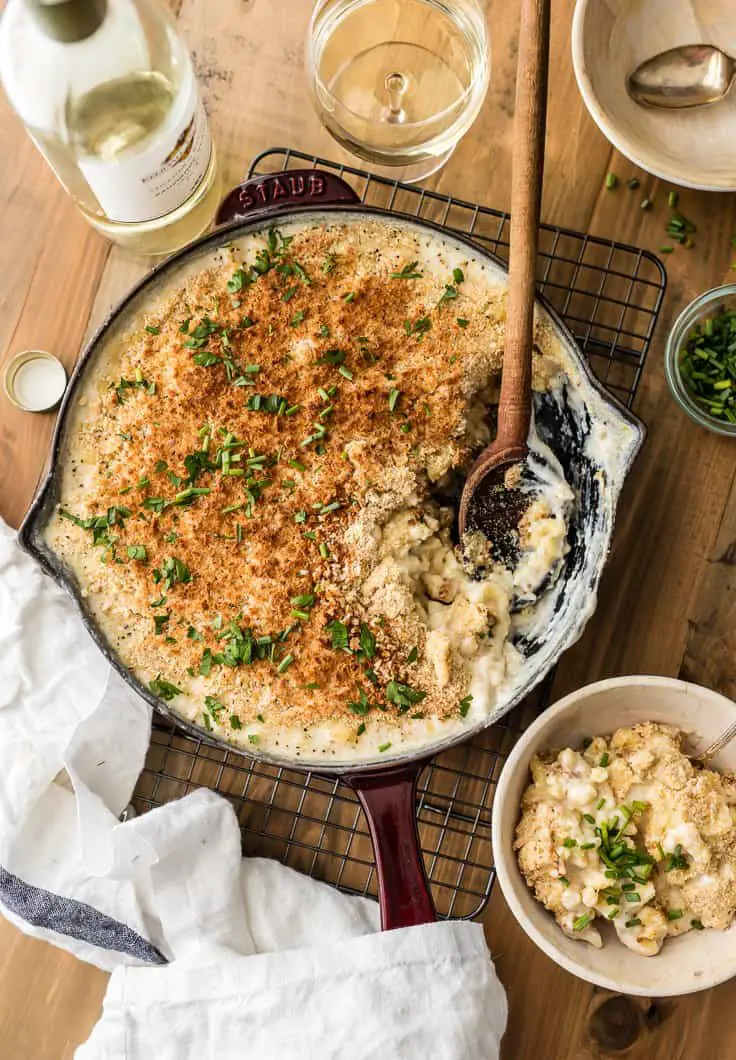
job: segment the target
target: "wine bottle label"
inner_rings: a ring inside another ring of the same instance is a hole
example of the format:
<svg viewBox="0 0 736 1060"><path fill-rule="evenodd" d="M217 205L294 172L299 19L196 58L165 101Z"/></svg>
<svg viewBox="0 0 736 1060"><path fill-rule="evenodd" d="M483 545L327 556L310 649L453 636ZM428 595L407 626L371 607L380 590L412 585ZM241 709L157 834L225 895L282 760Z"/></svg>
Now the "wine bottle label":
<svg viewBox="0 0 736 1060"><path fill-rule="evenodd" d="M109 161L94 157L80 157L77 163L108 219L119 222L145 222L164 216L177 208L189 198L204 177L211 159L212 145L208 122L198 91L197 81L193 76L189 93L182 92L165 122L143 145Z"/></svg>

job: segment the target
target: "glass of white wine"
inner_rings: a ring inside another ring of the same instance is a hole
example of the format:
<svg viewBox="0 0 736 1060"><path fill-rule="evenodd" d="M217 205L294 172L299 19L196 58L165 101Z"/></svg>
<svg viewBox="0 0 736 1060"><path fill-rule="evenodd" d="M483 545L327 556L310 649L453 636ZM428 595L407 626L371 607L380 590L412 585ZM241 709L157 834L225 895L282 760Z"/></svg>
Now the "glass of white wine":
<svg viewBox="0 0 736 1060"><path fill-rule="evenodd" d="M487 91L490 75L490 46L485 17L478 0L318 0L312 15L306 49L307 71L315 107L325 127L344 148L370 163L376 172L409 181L421 181L444 165L477 116Z"/></svg>

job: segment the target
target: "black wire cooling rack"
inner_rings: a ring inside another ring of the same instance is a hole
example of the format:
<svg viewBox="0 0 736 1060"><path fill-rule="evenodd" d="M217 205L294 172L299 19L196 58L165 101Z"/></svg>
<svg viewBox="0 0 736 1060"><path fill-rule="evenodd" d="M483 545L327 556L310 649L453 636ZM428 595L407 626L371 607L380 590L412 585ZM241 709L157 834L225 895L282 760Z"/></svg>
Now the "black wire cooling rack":
<svg viewBox="0 0 736 1060"><path fill-rule="evenodd" d="M351 790L337 780L261 764L184 735L166 721L155 720L150 748L133 800L140 813L206 785L231 800L241 825L244 853L270 857L353 894L376 895L371 844L361 810ZM632 406L667 282L660 261L642 249L544 224L540 230L538 287L567 323L600 380L626 405ZM504 760L519 734L549 702L552 675L513 713L469 742L438 755L420 777L417 808L421 844L437 910L441 917L472 918L480 913L488 899L494 880L490 835L490 815L494 788ZM504 213L369 174L365 171L290 149L270 149L254 158L248 176L313 166L336 173L352 183L364 203L426 218L471 237L506 260L510 217Z"/></svg>

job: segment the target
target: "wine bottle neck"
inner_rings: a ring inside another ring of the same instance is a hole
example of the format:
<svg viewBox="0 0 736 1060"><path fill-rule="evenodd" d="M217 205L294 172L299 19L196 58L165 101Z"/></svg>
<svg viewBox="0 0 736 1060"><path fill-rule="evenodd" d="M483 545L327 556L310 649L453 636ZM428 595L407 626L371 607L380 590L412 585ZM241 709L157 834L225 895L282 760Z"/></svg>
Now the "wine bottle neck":
<svg viewBox="0 0 736 1060"><path fill-rule="evenodd" d="M108 0L25 0L42 34L62 43L74 43L84 40L93 34L103 22L107 12Z"/></svg>

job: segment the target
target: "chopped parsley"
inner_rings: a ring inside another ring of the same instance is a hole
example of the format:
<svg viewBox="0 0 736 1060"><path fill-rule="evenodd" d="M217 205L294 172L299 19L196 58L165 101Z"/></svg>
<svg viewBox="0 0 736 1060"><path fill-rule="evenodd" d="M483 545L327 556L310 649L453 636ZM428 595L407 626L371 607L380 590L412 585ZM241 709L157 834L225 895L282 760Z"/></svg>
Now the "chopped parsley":
<svg viewBox="0 0 736 1060"><path fill-rule="evenodd" d="M456 318L456 322L459 328L465 329L468 325L470 321L465 318L461 318Z"/></svg>
<svg viewBox="0 0 736 1060"><path fill-rule="evenodd" d="M176 696L182 694L182 690L172 683L168 681L158 674L157 677L150 681L149 686L151 692L159 698L165 701L170 701Z"/></svg>
<svg viewBox="0 0 736 1060"><path fill-rule="evenodd" d="M367 715L372 708L372 704L364 690L359 688L358 691L358 700L348 702L348 708L355 714L362 716Z"/></svg>
<svg viewBox="0 0 736 1060"><path fill-rule="evenodd" d="M153 579L156 584L162 583L162 588L165 593L167 591L176 584L185 584L191 582L191 572L184 562L175 557L167 557L164 562L161 568L154 569L153 574Z"/></svg>
<svg viewBox="0 0 736 1060"><path fill-rule="evenodd" d="M398 388L392 388L389 392L388 401L389 412L394 412L401 396L401 392Z"/></svg>
<svg viewBox="0 0 736 1060"><path fill-rule="evenodd" d="M336 650L341 650L350 653L349 642L349 634L347 626L339 620L334 620L325 625L325 631L330 635L332 648Z"/></svg>
<svg viewBox="0 0 736 1060"><path fill-rule="evenodd" d="M171 615L171 611L161 614L154 615L154 630L156 635L162 634L168 625Z"/></svg>
<svg viewBox="0 0 736 1060"><path fill-rule="evenodd" d="M459 701L459 709L461 717L466 717L469 711L473 698L473 696L469 694Z"/></svg>
<svg viewBox="0 0 736 1060"><path fill-rule="evenodd" d="M104 515L93 516L86 518L80 518L62 507L59 511L59 515L85 530L92 530L92 542L93 546L101 545L107 548L112 546L116 539L111 537L107 531L113 526L125 526L125 521L131 514L130 509L124 506L110 506Z"/></svg>
<svg viewBox="0 0 736 1060"><path fill-rule="evenodd" d="M418 649L416 645L410 651L407 657L407 664L412 664L416 662L418 658Z"/></svg>
<svg viewBox="0 0 736 1060"><path fill-rule="evenodd" d="M414 689L407 684L394 680L390 680L386 687L386 697L388 701L398 707L401 713L406 712L410 707L423 701L426 697L426 692Z"/></svg>
<svg viewBox="0 0 736 1060"><path fill-rule="evenodd" d="M359 644L359 653L367 659L372 660L376 654L376 637L365 623L361 623L360 627Z"/></svg>
<svg viewBox="0 0 736 1060"><path fill-rule="evenodd" d="M240 267L234 273L231 279L227 283L227 290L231 293L235 293L243 289L244 286L250 282L250 280L245 271L244 268Z"/></svg>
<svg viewBox="0 0 736 1060"><path fill-rule="evenodd" d="M145 545L129 545L127 548L127 556L132 559L144 562L147 560L147 551Z"/></svg>
<svg viewBox="0 0 736 1060"><path fill-rule="evenodd" d="M378 749L379 753L382 753L388 750L391 746L391 742L386 742L386 743L379 745Z"/></svg>
<svg viewBox="0 0 736 1060"><path fill-rule="evenodd" d="M342 365L346 359L347 355L347 351L337 348L333 348L325 351L319 359L319 363L326 363L335 366Z"/></svg>
<svg viewBox="0 0 736 1060"><path fill-rule="evenodd" d="M115 390L116 400L117 404L122 405L125 401L125 395L128 390L135 389L145 390L150 395L155 394L155 383L149 383L143 376L140 370L137 368L134 380L132 380L121 377L117 384L111 383L109 388Z"/></svg>
<svg viewBox="0 0 736 1060"><path fill-rule="evenodd" d="M391 279L407 280L423 277L423 272L417 269L418 261L413 261L404 266L401 270L391 273Z"/></svg>
<svg viewBox="0 0 736 1060"><path fill-rule="evenodd" d="M429 317L425 316L419 318L414 322L408 319L404 320L404 328L407 336L415 336L418 340L431 329L431 322Z"/></svg>

